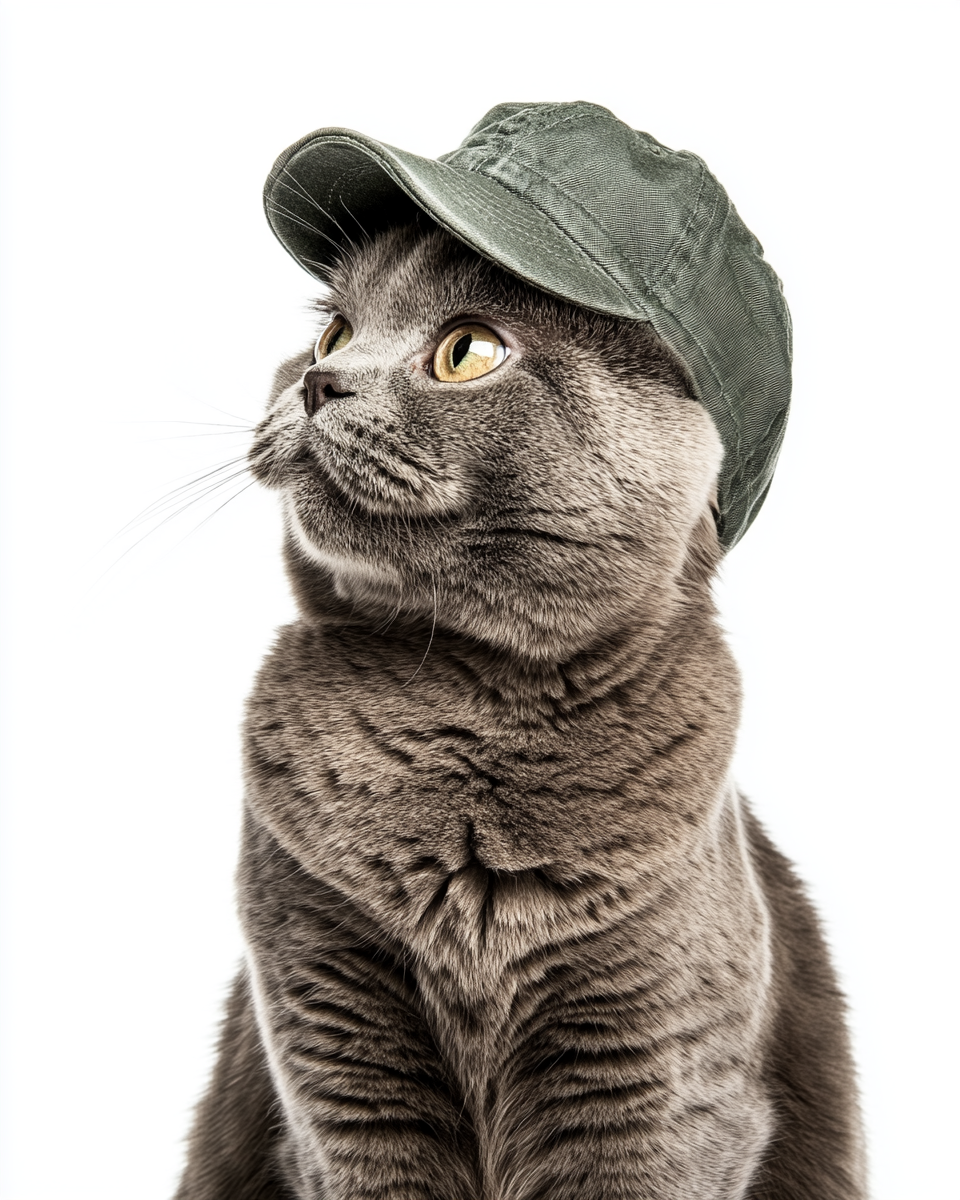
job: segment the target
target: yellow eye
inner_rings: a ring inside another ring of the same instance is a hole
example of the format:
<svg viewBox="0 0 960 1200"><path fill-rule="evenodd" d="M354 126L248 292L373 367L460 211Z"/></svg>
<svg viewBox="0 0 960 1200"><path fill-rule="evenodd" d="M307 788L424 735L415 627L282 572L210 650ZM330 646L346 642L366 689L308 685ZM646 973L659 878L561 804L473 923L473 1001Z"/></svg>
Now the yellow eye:
<svg viewBox="0 0 960 1200"><path fill-rule="evenodd" d="M444 382L458 382L471 380L485 375L501 364L507 356L507 348L496 334L486 327L471 324L458 327L446 335L436 351L433 361L434 372L437 379Z"/></svg>
<svg viewBox="0 0 960 1200"><path fill-rule="evenodd" d="M345 347L352 338L353 332L352 328L343 316L338 315L333 318L320 337L315 348L315 359L318 363L322 359Z"/></svg>

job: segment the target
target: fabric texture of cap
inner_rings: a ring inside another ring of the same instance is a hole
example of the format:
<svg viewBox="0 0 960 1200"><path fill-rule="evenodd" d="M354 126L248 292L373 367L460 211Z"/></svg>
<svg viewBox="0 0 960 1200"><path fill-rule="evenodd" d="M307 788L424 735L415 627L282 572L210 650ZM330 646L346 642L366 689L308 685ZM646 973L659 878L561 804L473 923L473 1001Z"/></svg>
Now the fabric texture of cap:
<svg viewBox="0 0 960 1200"><path fill-rule="evenodd" d="M419 210L485 257L546 292L601 313L649 322L686 368L697 397L714 419L725 449L718 490L720 541L729 549L745 532L767 494L781 445L790 398L791 325L780 283L719 183L695 154L668 149L648 134L633 130L604 108L587 102L498 104L473 129L458 149L435 160L405 152L344 128L321 128L284 151L269 175L263 195L267 216L276 237L305 269L322 280L351 239L412 220Z"/></svg>

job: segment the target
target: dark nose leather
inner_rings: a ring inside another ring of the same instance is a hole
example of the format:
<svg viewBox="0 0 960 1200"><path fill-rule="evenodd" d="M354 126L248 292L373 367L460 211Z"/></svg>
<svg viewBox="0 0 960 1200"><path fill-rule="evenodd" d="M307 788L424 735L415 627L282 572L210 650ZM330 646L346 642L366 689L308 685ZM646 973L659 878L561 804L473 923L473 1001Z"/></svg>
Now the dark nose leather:
<svg viewBox="0 0 960 1200"><path fill-rule="evenodd" d="M313 369L306 372L304 378L305 394L304 405L307 416L312 417L324 405L334 400L355 395L352 391L339 389L338 384L342 384L334 372Z"/></svg>

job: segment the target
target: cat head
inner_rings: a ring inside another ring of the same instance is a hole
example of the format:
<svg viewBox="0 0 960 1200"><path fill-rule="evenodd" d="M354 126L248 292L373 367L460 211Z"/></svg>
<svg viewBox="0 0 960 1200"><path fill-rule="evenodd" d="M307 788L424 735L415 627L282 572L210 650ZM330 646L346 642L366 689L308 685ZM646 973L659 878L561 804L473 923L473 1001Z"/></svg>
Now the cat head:
<svg viewBox="0 0 960 1200"><path fill-rule="evenodd" d="M423 621L534 659L561 660L677 601L695 542L699 556L720 557L709 506L722 455L720 439L706 410L690 396L682 370L646 323L601 315L550 297L507 274L435 226L416 225L388 231L346 253L330 276L326 329L316 347L283 365L249 458L255 476L283 494L291 573L308 617L332 606L354 619Z"/></svg>

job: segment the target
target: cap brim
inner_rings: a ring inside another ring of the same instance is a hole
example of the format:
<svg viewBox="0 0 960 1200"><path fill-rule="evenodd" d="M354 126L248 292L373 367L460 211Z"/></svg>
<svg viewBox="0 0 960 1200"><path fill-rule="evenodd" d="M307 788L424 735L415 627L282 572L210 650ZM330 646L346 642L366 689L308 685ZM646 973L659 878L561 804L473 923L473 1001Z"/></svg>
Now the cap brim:
<svg viewBox="0 0 960 1200"><path fill-rule="evenodd" d="M411 222L419 209L454 236L516 276L549 293L585 307L632 319L650 319L640 297L630 294L609 272L536 206L485 175L402 151L347 129L332 128L315 131L286 150L276 161L263 191L267 219L280 242L305 269L321 280L351 243L389 227Z"/></svg>

